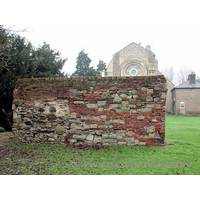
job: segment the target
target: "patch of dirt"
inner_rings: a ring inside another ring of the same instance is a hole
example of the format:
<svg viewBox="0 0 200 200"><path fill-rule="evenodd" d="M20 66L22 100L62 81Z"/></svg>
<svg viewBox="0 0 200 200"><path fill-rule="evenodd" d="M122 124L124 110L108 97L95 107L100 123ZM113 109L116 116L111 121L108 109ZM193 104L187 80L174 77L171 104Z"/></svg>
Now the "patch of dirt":
<svg viewBox="0 0 200 200"><path fill-rule="evenodd" d="M5 145L5 140L9 139L13 139L14 136L13 133L1 133L0 136L0 147L4 147Z"/></svg>
<svg viewBox="0 0 200 200"><path fill-rule="evenodd" d="M6 140L10 139L14 139L12 138L14 137L12 133L2 133L4 134L0 134L0 160L7 159L11 159L11 160L15 158L16 156L20 158L33 158L35 156L33 152L34 151L24 151L22 152L18 150L15 148L11 148L6 145Z"/></svg>
<svg viewBox="0 0 200 200"><path fill-rule="evenodd" d="M174 146L175 144L174 143L165 141L164 144L159 145L161 146Z"/></svg>

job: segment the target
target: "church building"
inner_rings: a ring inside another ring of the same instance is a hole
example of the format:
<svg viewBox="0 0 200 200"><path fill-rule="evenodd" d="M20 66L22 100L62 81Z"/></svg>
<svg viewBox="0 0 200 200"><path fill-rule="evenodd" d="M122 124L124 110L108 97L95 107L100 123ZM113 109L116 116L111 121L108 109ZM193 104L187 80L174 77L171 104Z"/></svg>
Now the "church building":
<svg viewBox="0 0 200 200"><path fill-rule="evenodd" d="M143 47L139 44L137 44L133 42L116 53L114 54L112 59L107 67L107 76L146 76L161 75L161 74L158 70L158 62L155 57L155 55L151 50L150 44L146 46L146 48ZM171 90L173 89L174 85L167 78L167 84L168 90L166 100L166 110L168 113L172 113L172 94Z"/></svg>
<svg viewBox="0 0 200 200"><path fill-rule="evenodd" d="M145 48L133 42L121 50L114 54L112 59L107 68L107 75L110 76L144 76L157 75L158 73L158 62L155 58L155 54L151 51L150 47L148 44Z"/></svg>

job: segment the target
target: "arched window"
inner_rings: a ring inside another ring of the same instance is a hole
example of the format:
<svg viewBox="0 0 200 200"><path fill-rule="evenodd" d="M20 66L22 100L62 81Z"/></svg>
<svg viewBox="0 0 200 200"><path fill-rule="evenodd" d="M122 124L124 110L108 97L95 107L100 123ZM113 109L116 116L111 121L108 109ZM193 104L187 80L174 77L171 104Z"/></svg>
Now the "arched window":
<svg viewBox="0 0 200 200"><path fill-rule="evenodd" d="M135 64L130 64L132 65L128 65L128 66L125 70L125 74L128 76L141 76L142 74L142 68L139 66Z"/></svg>
<svg viewBox="0 0 200 200"><path fill-rule="evenodd" d="M184 102L180 102L180 109L185 109L185 103Z"/></svg>

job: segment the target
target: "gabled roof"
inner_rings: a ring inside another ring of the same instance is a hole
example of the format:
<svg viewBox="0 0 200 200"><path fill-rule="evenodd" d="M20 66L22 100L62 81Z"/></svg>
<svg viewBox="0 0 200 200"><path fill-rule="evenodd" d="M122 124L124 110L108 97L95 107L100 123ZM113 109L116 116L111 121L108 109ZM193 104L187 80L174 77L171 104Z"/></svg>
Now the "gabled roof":
<svg viewBox="0 0 200 200"><path fill-rule="evenodd" d="M172 89L172 90L177 89L200 89L200 82L198 81L196 81L196 84L189 84L189 80L185 82L180 84L180 85L177 86Z"/></svg>
<svg viewBox="0 0 200 200"><path fill-rule="evenodd" d="M114 54L114 55L118 53L123 50L132 45L138 46L138 47L150 52L153 53L151 50L149 50L146 48L142 46L141 45L134 42L131 43L120 50Z"/></svg>

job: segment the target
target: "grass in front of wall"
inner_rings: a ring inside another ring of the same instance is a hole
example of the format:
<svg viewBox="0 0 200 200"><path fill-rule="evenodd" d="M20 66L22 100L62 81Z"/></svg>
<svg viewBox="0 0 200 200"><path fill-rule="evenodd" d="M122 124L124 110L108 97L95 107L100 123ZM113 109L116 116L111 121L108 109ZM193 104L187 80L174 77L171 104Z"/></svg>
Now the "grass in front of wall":
<svg viewBox="0 0 200 200"><path fill-rule="evenodd" d="M135 147L120 146L108 147L107 149L93 150L79 150L65 145L25 144L19 143L15 141L7 141L7 145L4 149L3 158L0 152L0 174L50 174L57 175L61 174L65 175L69 174L74 175L101 175L99 174L108 175L156 175L154 174L169 175L200 174L200 116L166 116L166 141L174 143L176 144L174 146L152 147L145 147L133 146Z"/></svg>

